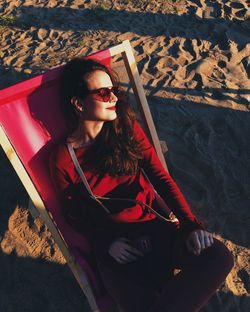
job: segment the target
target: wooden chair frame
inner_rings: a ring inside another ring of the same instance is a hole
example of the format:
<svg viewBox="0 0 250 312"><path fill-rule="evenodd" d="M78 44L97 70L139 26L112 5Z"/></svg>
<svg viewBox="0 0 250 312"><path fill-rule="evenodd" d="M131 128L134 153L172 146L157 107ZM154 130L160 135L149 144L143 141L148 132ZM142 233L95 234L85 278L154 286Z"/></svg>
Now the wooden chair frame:
<svg viewBox="0 0 250 312"><path fill-rule="evenodd" d="M5 132L1 124L0 127L0 143L4 151L19 177L32 201L29 205L33 218L39 214L48 228L66 260L68 265L73 273L89 302L91 308L93 312L100 312L97 303L86 274L70 253L68 247L59 230L53 222L53 218L49 211L47 210L43 201L25 168L18 156L8 137ZM111 56L121 55L127 71L137 103L139 106L140 112L145 129L145 130L159 157L164 167L168 170L162 150L150 111L148 104L140 78L138 70L131 46L129 41L128 40L108 49Z"/></svg>

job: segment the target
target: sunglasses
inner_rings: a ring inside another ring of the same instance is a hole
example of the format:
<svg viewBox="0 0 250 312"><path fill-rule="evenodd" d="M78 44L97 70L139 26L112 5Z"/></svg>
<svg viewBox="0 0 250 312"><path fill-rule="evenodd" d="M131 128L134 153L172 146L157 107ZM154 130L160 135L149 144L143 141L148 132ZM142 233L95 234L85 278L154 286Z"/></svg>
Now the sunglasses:
<svg viewBox="0 0 250 312"><path fill-rule="evenodd" d="M91 90L87 93L89 94L93 94L97 100L100 100L104 102L109 102L111 97L111 93L112 93L116 96L120 95L119 94L119 88L118 86L114 86L109 88L107 87Z"/></svg>

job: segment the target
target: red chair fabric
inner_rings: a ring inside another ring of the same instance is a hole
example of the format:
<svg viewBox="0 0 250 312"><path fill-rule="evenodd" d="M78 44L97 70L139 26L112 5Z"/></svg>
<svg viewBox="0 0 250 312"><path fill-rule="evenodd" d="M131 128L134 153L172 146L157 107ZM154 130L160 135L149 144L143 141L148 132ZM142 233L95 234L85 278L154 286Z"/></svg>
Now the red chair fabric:
<svg viewBox="0 0 250 312"><path fill-rule="evenodd" d="M90 250L88 243L83 236L74 231L64 220L62 216L60 206L50 178L48 163L49 154L58 140L66 133L65 123L59 107L59 78L63 67L59 67L33 78L17 84L0 91L0 121L6 133L44 202L46 207L51 213L55 221L70 249L77 261L84 269L87 273L97 296L97 301L101 307L101 311L105 311L105 307L108 303L109 299L102 296L105 292L95 269L87 260ZM108 66L111 66L111 57L108 49L88 56L87 58L97 59Z"/></svg>

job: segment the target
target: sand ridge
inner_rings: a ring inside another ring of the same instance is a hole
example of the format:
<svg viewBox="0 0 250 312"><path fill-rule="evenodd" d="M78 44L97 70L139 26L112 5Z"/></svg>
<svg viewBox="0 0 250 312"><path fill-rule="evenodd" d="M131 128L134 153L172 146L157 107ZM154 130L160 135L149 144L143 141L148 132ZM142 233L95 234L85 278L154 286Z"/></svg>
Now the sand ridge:
<svg viewBox="0 0 250 312"><path fill-rule="evenodd" d="M131 41L145 90L160 139L167 141L168 149L166 158L171 173L183 192L196 215L203 220L205 226L227 245L235 257L235 266L226 281L202 312L248 312L250 307L249 291L250 259L249 247L250 151L249 147L250 125L249 113L250 107L250 1L197 0L193 1L122 1L66 0L54 1L0 0L0 89L65 63L70 58L94 52L127 39ZM27 195L1 151L0 174L1 195L0 234L1 247L0 260L1 277L7 282L0 284L0 311L34 311L38 307L42 310L55 311L89 311L86 301L73 278L66 268L64 260L47 229L39 218L33 221L27 210Z"/></svg>

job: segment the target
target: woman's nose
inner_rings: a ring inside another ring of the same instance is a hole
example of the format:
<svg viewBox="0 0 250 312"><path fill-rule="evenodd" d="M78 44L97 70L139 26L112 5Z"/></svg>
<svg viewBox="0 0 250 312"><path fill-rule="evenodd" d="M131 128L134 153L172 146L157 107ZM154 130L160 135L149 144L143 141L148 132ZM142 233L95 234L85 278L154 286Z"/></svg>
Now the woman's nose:
<svg viewBox="0 0 250 312"><path fill-rule="evenodd" d="M112 92L111 91L111 96L109 102L116 102L118 99L116 95Z"/></svg>

